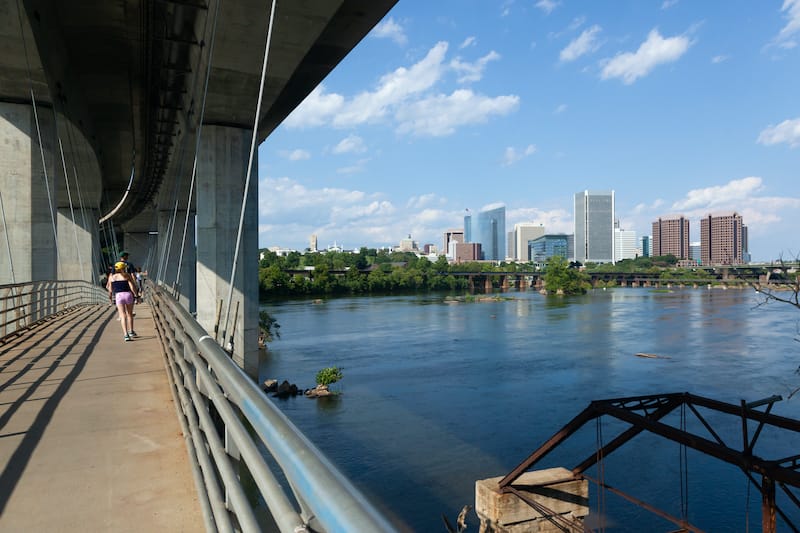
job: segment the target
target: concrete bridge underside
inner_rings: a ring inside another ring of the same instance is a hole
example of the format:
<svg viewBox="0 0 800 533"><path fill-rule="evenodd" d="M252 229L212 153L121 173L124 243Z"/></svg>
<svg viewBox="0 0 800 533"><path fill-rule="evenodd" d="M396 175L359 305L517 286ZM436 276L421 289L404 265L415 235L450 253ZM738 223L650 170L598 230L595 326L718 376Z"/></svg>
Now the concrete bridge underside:
<svg viewBox="0 0 800 533"><path fill-rule="evenodd" d="M235 360L252 373L257 363L257 156L248 190L244 191L254 122L257 144L264 140L395 4L397 0L341 0L277 1L261 113L255 117L271 4L260 0L0 0L0 231L0 284L49 279L96 279L106 260L99 250L115 241L130 252L132 262L171 287L179 277L178 296L206 329L212 331L218 302L228 298L242 200L247 197L244 229L233 286L232 309L238 308L233 346ZM189 195L195 147L199 146L193 196Z"/></svg>

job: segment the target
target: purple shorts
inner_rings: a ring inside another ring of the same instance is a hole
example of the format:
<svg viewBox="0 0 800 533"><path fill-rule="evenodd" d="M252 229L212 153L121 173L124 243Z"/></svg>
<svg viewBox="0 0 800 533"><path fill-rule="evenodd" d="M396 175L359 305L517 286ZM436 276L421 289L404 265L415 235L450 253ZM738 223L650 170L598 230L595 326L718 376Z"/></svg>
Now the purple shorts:
<svg viewBox="0 0 800 533"><path fill-rule="evenodd" d="M133 293L129 291L124 292L115 293L115 298L116 304L133 305L134 301Z"/></svg>

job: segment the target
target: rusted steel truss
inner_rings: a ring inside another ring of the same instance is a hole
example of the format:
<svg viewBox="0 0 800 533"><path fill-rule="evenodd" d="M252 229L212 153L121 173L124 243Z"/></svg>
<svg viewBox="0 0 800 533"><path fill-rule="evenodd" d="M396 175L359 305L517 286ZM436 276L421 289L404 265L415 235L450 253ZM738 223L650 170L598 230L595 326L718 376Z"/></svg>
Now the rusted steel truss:
<svg viewBox="0 0 800 533"><path fill-rule="evenodd" d="M800 421L769 414L775 402L781 400L781 396L774 396L760 401L736 405L686 393L667 394L602 400L594 401L502 479L498 484L503 492L514 492L514 482L523 474L587 423L603 416L610 416L627 423L631 426L574 467L572 471L574 478L585 478L602 486L603 484L583 474L586 470L642 432L647 431L728 463L739 467L762 495L762 530L767 533L776 532L776 515L780 515L787 527L796 532L800 531L776 504L775 495L776 484L799 509L800 500L788 487L800 488L800 455L773 459L764 459L753 453L764 426L800 434ZM698 407L738 417L741 422L742 439L740 448L733 447L724 441L698 409ZM691 412L709 434L703 436L664 423L660 420L683 405ZM633 497L629 497L615 489L618 494L688 530L700 531L683 520L673 517ZM757 422L757 428L750 437L747 422ZM765 411L755 410L766 405ZM762 477L760 483L753 475Z"/></svg>

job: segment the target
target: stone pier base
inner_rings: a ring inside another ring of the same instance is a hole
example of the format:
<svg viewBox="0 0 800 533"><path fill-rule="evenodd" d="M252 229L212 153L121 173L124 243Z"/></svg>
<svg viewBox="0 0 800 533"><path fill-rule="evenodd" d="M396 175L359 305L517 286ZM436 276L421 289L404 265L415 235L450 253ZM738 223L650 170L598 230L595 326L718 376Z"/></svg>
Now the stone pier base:
<svg viewBox="0 0 800 533"><path fill-rule="evenodd" d="M535 532L545 533L566 531L562 524L549 513L542 514L514 494L500 492L498 484L502 477L497 477L476 481L476 491L475 510L481 521L480 531L488 533L512 533ZM524 473L513 485L527 496L551 511L576 525L576 529L565 529L569 531L582 531L582 522L589 512L588 501L588 480L571 480L572 473L564 468L552 468L544 470ZM552 483L560 480L568 480L556 483Z"/></svg>

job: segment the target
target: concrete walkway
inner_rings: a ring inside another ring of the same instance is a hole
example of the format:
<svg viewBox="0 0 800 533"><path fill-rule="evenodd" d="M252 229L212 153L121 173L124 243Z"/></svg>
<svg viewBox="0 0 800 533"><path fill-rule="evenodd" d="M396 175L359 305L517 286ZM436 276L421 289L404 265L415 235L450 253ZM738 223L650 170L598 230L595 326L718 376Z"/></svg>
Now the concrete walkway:
<svg viewBox="0 0 800 533"><path fill-rule="evenodd" d="M165 372L162 353L148 305L138 305L134 326L140 337L131 342L124 342L115 309L109 306L85 307L39 326L16 339L0 344L0 525L0 531L24 532L37 531L203 531L203 525L187 454Z"/></svg>

